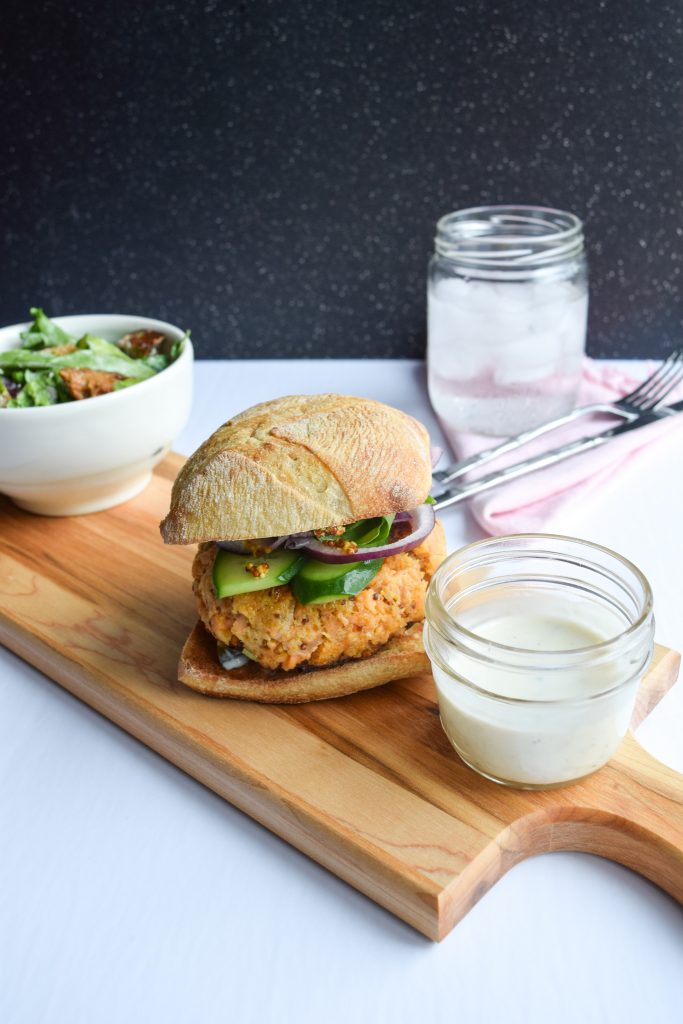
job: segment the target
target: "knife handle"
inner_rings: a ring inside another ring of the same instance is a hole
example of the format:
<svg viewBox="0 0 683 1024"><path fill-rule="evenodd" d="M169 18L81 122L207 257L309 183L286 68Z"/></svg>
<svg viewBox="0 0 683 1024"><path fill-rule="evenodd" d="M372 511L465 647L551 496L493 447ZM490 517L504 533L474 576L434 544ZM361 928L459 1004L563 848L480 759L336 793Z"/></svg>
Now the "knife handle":
<svg viewBox="0 0 683 1024"><path fill-rule="evenodd" d="M438 497L434 506L437 511L452 506L495 487L569 458L602 445L611 439L620 428L614 428L600 434L583 438L569 443L545 453L531 457L514 465L492 473L471 482L462 487L447 491Z"/></svg>
<svg viewBox="0 0 683 1024"><path fill-rule="evenodd" d="M588 415L600 414L617 416L629 421L635 419L637 414L621 409L610 403L597 403L576 408L567 414L511 437L490 448L478 452L449 468L435 471L432 478L444 487L472 470L498 458L507 453L525 445L535 439Z"/></svg>

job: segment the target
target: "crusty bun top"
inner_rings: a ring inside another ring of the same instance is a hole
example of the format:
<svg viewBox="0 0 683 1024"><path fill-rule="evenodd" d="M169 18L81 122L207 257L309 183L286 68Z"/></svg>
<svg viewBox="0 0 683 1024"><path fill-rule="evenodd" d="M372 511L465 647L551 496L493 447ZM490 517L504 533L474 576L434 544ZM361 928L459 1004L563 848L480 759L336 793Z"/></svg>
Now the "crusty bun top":
<svg viewBox="0 0 683 1024"><path fill-rule="evenodd" d="M287 396L254 406L225 423L186 461L173 486L170 512L159 527L165 542L182 544L218 540L239 540L287 534L345 524L368 517L406 510L426 500L432 482L428 432L418 421L398 410L369 399L325 394L308 396Z"/></svg>

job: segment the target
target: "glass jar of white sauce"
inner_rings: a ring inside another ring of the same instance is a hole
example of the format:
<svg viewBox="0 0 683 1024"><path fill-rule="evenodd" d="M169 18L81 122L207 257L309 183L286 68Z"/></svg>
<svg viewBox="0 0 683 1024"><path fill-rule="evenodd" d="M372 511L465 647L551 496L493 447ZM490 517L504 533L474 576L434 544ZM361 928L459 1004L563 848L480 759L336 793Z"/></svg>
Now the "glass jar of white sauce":
<svg viewBox="0 0 683 1024"><path fill-rule="evenodd" d="M633 564L606 548L573 538L538 534L494 538L471 544L447 558L431 581L427 596L424 644L432 664L443 728L459 756L480 774L505 785L533 789L563 786L591 774L610 760L628 729L638 685L652 657L654 632L652 594L646 578Z"/></svg>
<svg viewBox="0 0 683 1024"><path fill-rule="evenodd" d="M495 435L513 435L570 411L575 403L585 347L588 300L588 276L581 221L571 213L531 206L494 206L468 209L448 214L439 220L428 279L428 380L431 403L444 424L458 430Z"/></svg>

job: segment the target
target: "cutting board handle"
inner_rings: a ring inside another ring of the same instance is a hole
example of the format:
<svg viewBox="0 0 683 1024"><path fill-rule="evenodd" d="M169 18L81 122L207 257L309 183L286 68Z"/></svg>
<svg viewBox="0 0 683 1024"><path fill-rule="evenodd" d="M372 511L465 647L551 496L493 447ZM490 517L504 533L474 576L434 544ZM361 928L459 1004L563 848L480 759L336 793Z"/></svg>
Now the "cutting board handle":
<svg viewBox="0 0 683 1024"><path fill-rule="evenodd" d="M666 766L644 750L634 737L629 736L620 751L619 760L621 772L612 802L614 808L603 823L603 840L609 844L605 855L622 863L648 878L683 904L683 775ZM616 837L610 834L616 826Z"/></svg>
<svg viewBox="0 0 683 1024"><path fill-rule="evenodd" d="M634 732L672 688L677 678L680 668L681 654L676 651L655 645L653 659L647 674L641 681L636 697L630 723L630 729Z"/></svg>
<svg viewBox="0 0 683 1024"><path fill-rule="evenodd" d="M552 822L546 849L580 851L599 855L623 864L654 882L683 904L683 775L661 763L643 748L631 730L611 763L578 787L555 791L564 797L548 809L548 823ZM680 654L658 648L649 675L641 684L631 721L631 728L636 729L673 685L680 662Z"/></svg>
<svg viewBox="0 0 683 1024"><path fill-rule="evenodd" d="M646 876L683 904L683 775L665 765L645 750L631 732L619 751L618 760L620 769L619 782L614 788L610 804L611 810L602 821L600 843L606 842L608 848L605 854ZM673 651L664 655L657 650L651 671L640 686L631 721L631 729L635 730L668 692L677 673L681 658ZM659 671L664 658L668 660L667 672ZM678 657L678 665L672 670L671 661Z"/></svg>

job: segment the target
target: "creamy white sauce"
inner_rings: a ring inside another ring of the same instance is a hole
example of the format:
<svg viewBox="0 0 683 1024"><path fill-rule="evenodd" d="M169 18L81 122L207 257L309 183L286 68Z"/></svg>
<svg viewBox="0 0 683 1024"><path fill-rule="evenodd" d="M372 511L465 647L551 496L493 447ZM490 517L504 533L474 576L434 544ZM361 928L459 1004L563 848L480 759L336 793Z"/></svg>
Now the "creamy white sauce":
<svg viewBox="0 0 683 1024"><path fill-rule="evenodd" d="M443 727L459 754L474 768L497 780L525 786L545 786L579 779L600 767L612 756L628 727L638 679L623 688L617 685L634 673L631 665L609 656L590 660L570 653L617 637L627 625L621 610L580 595L559 598L550 590L506 590L494 596L479 595L464 608L453 607L452 613L460 625L492 644L485 646L486 660L473 659L467 652L451 646L445 655L450 672L433 665ZM534 652L535 669L518 667L529 661L529 655L502 651L493 644ZM550 652L546 663L538 659L539 652Z"/></svg>
<svg viewBox="0 0 683 1024"><path fill-rule="evenodd" d="M605 640L604 635L581 623L551 616L543 613L521 614L511 613L488 619L477 626L477 633L486 639L509 646L538 651L560 651L590 646Z"/></svg>

